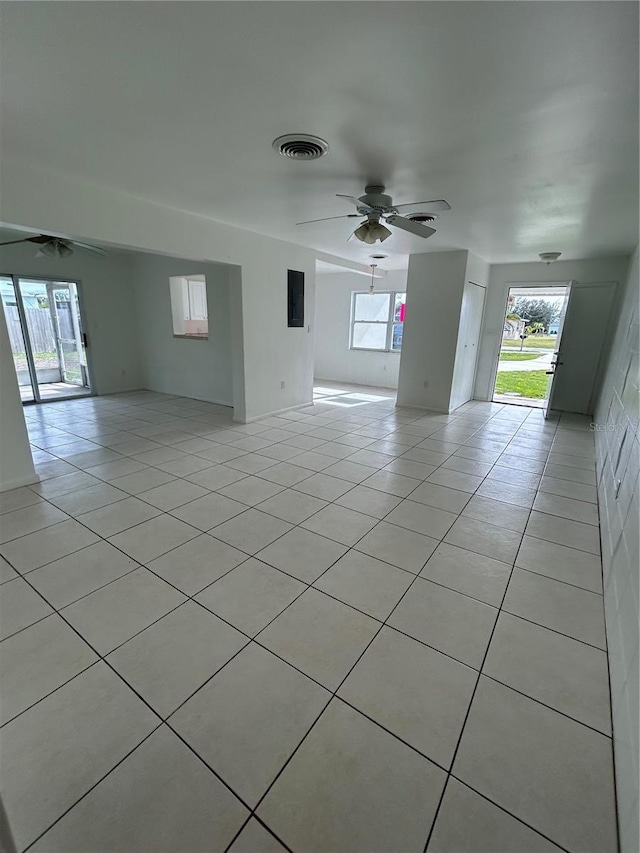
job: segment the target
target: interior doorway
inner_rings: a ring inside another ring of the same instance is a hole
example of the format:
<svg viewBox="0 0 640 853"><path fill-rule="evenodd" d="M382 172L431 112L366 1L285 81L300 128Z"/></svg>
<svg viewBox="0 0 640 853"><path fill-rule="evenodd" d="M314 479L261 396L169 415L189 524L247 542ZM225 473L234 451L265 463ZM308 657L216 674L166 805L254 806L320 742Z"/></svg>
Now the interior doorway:
<svg viewBox="0 0 640 853"><path fill-rule="evenodd" d="M36 403L91 394L86 348L86 338L83 328L77 282L38 278L34 279L12 275L0 277L0 295L6 319L21 396L24 403Z"/></svg>
<svg viewBox="0 0 640 853"><path fill-rule="evenodd" d="M548 400L565 318L570 290L569 284L538 286L515 286L509 288L501 343L497 361L493 397L493 401L544 409Z"/></svg>

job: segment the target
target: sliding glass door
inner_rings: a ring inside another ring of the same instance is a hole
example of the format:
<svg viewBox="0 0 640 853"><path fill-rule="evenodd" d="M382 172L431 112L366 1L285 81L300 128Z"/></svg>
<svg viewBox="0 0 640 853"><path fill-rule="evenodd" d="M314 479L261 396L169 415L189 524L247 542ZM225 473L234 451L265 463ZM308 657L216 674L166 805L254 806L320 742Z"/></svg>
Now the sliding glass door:
<svg viewBox="0 0 640 853"><path fill-rule="evenodd" d="M28 353L23 329L24 325L21 315L21 306L18 301L18 296L12 278L3 276L0 280L0 296L6 320L15 368L21 395L23 402L33 402L35 398L32 384Z"/></svg>
<svg viewBox="0 0 640 853"><path fill-rule="evenodd" d="M38 402L91 394L85 344L86 339L83 333L77 282L43 279L33 279L14 276L0 277L0 289L22 398L24 402Z"/></svg>

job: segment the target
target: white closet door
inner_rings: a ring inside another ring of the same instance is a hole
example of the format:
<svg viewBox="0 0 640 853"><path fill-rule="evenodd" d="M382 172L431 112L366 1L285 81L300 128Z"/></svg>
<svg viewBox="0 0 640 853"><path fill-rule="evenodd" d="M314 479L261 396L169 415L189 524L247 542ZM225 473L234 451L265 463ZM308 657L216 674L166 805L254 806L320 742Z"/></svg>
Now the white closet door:
<svg viewBox="0 0 640 853"><path fill-rule="evenodd" d="M477 359L483 313L485 294L485 288L468 281L465 285L462 304L459 331L458 357L460 358L460 366L454 379L454 405L458 406L473 398Z"/></svg>

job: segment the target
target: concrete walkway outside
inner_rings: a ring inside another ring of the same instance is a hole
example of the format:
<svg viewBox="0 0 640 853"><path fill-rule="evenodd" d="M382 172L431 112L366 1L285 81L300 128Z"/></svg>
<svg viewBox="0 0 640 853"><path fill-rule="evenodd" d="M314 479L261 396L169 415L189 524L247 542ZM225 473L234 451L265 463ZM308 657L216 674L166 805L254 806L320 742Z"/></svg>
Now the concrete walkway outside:
<svg viewBox="0 0 640 853"><path fill-rule="evenodd" d="M554 354L552 351L545 351L540 353L539 358L522 361L498 361L498 372L509 371L514 371L518 372L525 371L548 370Z"/></svg>

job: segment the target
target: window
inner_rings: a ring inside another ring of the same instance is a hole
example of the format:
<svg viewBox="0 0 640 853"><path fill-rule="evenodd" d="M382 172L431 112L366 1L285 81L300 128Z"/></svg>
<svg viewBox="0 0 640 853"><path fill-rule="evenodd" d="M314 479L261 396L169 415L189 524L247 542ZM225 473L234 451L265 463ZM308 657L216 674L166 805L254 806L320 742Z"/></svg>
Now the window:
<svg viewBox="0 0 640 853"><path fill-rule="evenodd" d="M351 334L350 349L399 352L402 347L403 328L405 316L406 292L353 292L352 297Z"/></svg>
<svg viewBox="0 0 640 853"><path fill-rule="evenodd" d="M208 339L208 316L206 282L204 275L170 277L170 289L173 332L175 336Z"/></svg>

